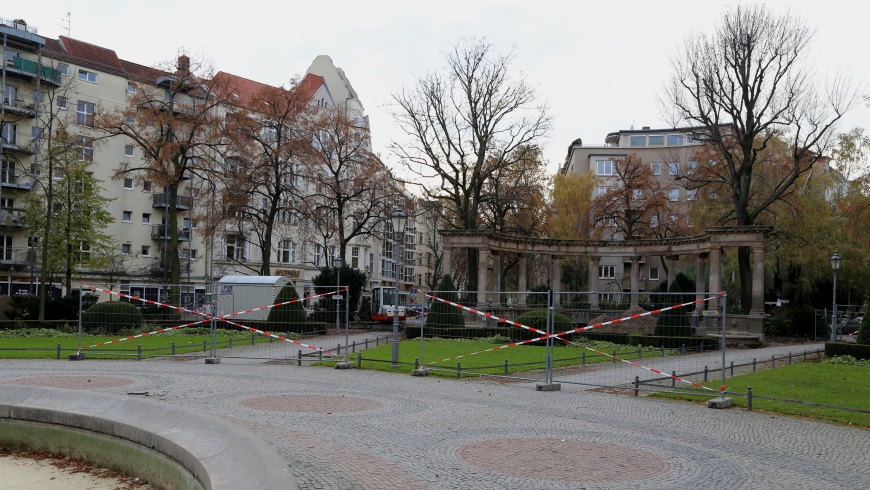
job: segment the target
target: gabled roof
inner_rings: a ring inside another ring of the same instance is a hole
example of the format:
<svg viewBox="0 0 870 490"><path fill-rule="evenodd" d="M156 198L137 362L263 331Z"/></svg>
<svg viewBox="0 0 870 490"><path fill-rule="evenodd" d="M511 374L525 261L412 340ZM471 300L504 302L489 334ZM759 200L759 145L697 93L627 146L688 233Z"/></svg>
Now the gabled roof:
<svg viewBox="0 0 870 490"><path fill-rule="evenodd" d="M254 97L265 89L270 88L270 85L259 82L221 71L215 75L215 79L221 85L231 92L223 95L232 103L245 107L250 107L254 101Z"/></svg>
<svg viewBox="0 0 870 490"><path fill-rule="evenodd" d="M83 66L96 68L104 71L124 76L124 67L114 50L105 48L71 38L64 36L60 36L59 42L69 56L72 61Z"/></svg>
<svg viewBox="0 0 870 490"><path fill-rule="evenodd" d="M157 69L136 63L124 60L120 60L126 74L128 78L141 82L153 84L160 77L168 74L162 70Z"/></svg>
<svg viewBox="0 0 870 490"><path fill-rule="evenodd" d="M310 101L314 95L324 83L324 78L321 76L308 73L305 76L299 86L299 90L303 100Z"/></svg>

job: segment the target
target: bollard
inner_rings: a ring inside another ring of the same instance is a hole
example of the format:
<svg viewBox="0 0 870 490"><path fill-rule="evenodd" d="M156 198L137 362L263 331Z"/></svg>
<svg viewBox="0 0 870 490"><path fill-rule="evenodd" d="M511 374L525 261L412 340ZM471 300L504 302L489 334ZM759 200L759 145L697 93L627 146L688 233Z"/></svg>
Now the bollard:
<svg viewBox="0 0 870 490"><path fill-rule="evenodd" d="M414 369L415 371L419 369L419 359L417 358L415 358L414 363Z"/></svg>
<svg viewBox="0 0 870 490"><path fill-rule="evenodd" d="M302 349L298 350L297 359L297 366L302 366Z"/></svg>
<svg viewBox="0 0 870 490"><path fill-rule="evenodd" d="M174 355L176 354L176 346L174 342L172 342L171 345L171 354Z"/></svg>
<svg viewBox="0 0 870 490"><path fill-rule="evenodd" d="M686 346L685 344L681 344L681 352L682 354L686 354Z"/></svg>
<svg viewBox="0 0 870 490"><path fill-rule="evenodd" d="M805 349L803 352L803 360L806 361L807 359L807 352Z"/></svg>
<svg viewBox="0 0 870 490"><path fill-rule="evenodd" d="M206 352L207 350L207 343L205 339L203 341L203 352Z"/></svg>
<svg viewBox="0 0 870 490"><path fill-rule="evenodd" d="M364 347L367 351L368 347L369 340L367 337L365 340L365 347Z"/></svg>
<svg viewBox="0 0 870 490"><path fill-rule="evenodd" d="M60 359L61 351L61 345L59 344L57 344L57 357L58 361Z"/></svg>
<svg viewBox="0 0 870 490"><path fill-rule="evenodd" d="M507 358L504 362L504 374L507 375L509 374L509 364Z"/></svg>
<svg viewBox="0 0 870 490"><path fill-rule="evenodd" d="M771 356L772 360L772 368L775 368L775 355L773 355Z"/></svg>
<svg viewBox="0 0 870 490"><path fill-rule="evenodd" d="M676 371L672 371L671 384L672 382L672 388L675 388L676 384Z"/></svg>
<svg viewBox="0 0 870 490"><path fill-rule="evenodd" d="M730 376L733 377L734 377L734 361L731 361L730 366Z"/></svg>
<svg viewBox="0 0 870 490"><path fill-rule="evenodd" d="M751 386L747 386L747 405L748 411L752 411L752 390Z"/></svg>
<svg viewBox="0 0 870 490"><path fill-rule="evenodd" d="M634 385L634 396L639 396L639 376L635 376Z"/></svg>
<svg viewBox="0 0 870 490"><path fill-rule="evenodd" d="M323 357L323 353L322 349L318 349L318 360L321 361L322 361Z"/></svg>
<svg viewBox="0 0 870 490"><path fill-rule="evenodd" d="M665 348L663 344L661 347L661 352L663 359L665 356Z"/></svg>
<svg viewBox="0 0 870 490"><path fill-rule="evenodd" d="M705 345L703 341L702 341L700 345L700 352L703 353L704 351L704 347Z"/></svg>
<svg viewBox="0 0 870 490"><path fill-rule="evenodd" d="M376 348L379 344L379 336L376 336L375 342L375 346Z"/></svg>
<svg viewBox="0 0 870 490"><path fill-rule="evenodd" d="M231 335L229 338L228 348L232 349L232 344L233 338Z"/></svg>
<svg viewBox="0 0 870 490"><path fill-rule="evenodd" d="M355 353L356 351L356 342L355 339L352 343L352 349L351 353Z"/></svg>
<svg viewBox="0 0 870 490"><path fill-rule="evenodd" d="M582 354L582 365L585 366L586 362L586 354L584 351Z"/></svg>
<svg viewBox="0 0 870 490"><path fill-rule="evenodd" d="M269 338L269 343L272 343L273 342L273 338L271 335L267 338Z"/></svg>
<svg viewBox="0 0 870 490"><path fill-rule="evenodd" d="M337 346L336 351L337 349L337 355L341 356L341 345L340 342Z"/></svg>
<svg viewBox="0 0 870 490"><path fill-rule="evenodd" d="M137 360L140 360L141 362L141 351L142 353L141 345L137 345Z"/></svg>
<svg viewBox="0 0 870 490"><path fill-rule="evenodd" d="M792 355L789 351L788 356L788 364L791 365L792 363Z"/></svg>
<svg viewBox="0 0 870 490"><path fill-rule="evenodd" d="M616 363L616 356L617 352L616 349L614 349L612 355L612 362Z"/></svg>
<svg viewBox="0 0 870 490"><path fill-rule="evenodd" d="M457 363L457 378L461 378L461 363Z"/></svg>
<svg viewBox="0 0 870 490"><path fill-rule="evenodd" d="M708 367L706 364L704 367L704 377L703 381L706 382L708 381Z"/></svg>
<svg viewBox="0 0 870 490"><path fill-rule="evenodd" d="M254 336L252 333L251 338L251 344L253 347L254 343Z"/></svg>
<svg viewBox="0 0 870 490"><path fill-rule="evenodd" d="M753 368L752 367L753 372L756 372L756 358L753 358L752 364Z"/></svg>
<svg viewBox="0 0 870 490"><path fill-rule="evenodd" d="M638 359L642 359L642 348L640 347L638 347Z"/></svg>
<svg viewBox="0 0 870 490"><path fill-rule="evenodd" d="M361 369L361 365L362 359L361 353L358 353L357 360L357 368L360 369Z"/></svg>

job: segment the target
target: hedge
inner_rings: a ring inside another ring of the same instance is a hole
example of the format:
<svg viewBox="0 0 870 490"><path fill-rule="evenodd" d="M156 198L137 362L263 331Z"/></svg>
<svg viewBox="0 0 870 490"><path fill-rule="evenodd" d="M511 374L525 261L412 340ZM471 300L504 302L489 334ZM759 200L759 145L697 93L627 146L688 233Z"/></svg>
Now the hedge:
<svg viewBox="0 0 870 490"><path fill-rule="evenodd" d="M95 332L116 333L122 331L135 329L144 324L144 319L140 309L130 303L119 301L97 303L86 310L82 315L81 322L83 330L89 332Z"/></svg>
<svg viewBox="0 0 870 490"><path fill-rule="evenodd" d="M841 342L825 342L825 352L826 356L831 357L848 355L858 359L870 359L870 345L862 344L857 344Z"/></svg>

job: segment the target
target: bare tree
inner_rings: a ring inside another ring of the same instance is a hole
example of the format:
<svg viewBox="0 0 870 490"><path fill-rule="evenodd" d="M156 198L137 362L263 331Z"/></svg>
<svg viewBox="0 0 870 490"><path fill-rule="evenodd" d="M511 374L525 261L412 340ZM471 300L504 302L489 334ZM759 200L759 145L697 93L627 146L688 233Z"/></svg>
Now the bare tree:
<svg viewBox="0 0 870 490"><path fill-rule="evenodd" d="M403 141L393 141L391 148L417 180L426 199L444 202L445 224L456 229L477 229L488 180L501 170L517 164L524 154L517 149L533 145L550 131L551 121L544 106L538 102L536 91L522 78L514 79L510 71L514 54L498 55L485 39L472 39L457 43L446 56L446 68L441 72L433 72L419 79L412 88L403 90L393 96L397 106L394 116L405 137ZM477 270L478 254L470 250L466 257L469 270ZM477 273L468 275L466 290L477 290Z"/></svg>
<svg viewBox="0 0 870 490"><path fill-rule="evenodd" d="M726 185L730 192L731 210L723 219L739 226L758 224L759 215L791 189L795 180L808 171L819 156L826 152L835 123L860 100L841 78L834 80L823 95L817 91L804 59L813 34L803 22L787 14L778 17L763 6L741 6L727 11L712 34L690 37L672 62L674 73L660 100L664 112L670 115L674 126L683 125L699 127L693 137L715 149L716 157L711 171L685 176L687 188L718 183ZM753 199L753 178L763 160L760 156L775 137L789 142L790 171L760 199ZM750 250L745 246L738 250L742 309L747 314L751 308L752 267Z"/></svg>

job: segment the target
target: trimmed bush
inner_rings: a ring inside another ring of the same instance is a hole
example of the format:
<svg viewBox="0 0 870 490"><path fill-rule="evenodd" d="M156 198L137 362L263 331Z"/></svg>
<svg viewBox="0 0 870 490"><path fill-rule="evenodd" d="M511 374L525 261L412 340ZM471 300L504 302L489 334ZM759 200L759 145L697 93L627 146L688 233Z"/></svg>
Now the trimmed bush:
<svg viewBox="0 0 870 490"><path fill-rule="evenodd" d="M294 331L299 327L304 325L306 321L306 314L303 305L299 300L294 302L271 308L267 318L267 322L272 330L284 330L288 329ZM289 284L281 288L274 302L276 304L300 299L293 284Z"/></svg>
<svg viewBox="0 0 870 490"><path fill-rule="evenodd" d="M427 316L425 326L427 330L431 328L454 327L465 327L465 320L463 311L458 308L436 300L430 305L430 310ZM438 292L439 297L447 301L458 302L458 298L455 286L450 275L444 275L439 285Z"/></svg>
<svg viewBox="0 0 870 490"><path fill-rule="evenodd" d="M825 355L828 357L842 356L847 355L854 357L856 359L870 359L870 345L856 344L841 342L825 342Z"/></svg>
<svg viewBox="0 0 870 490"><path fill-rule="evenodd" d="M870 345L870 320L867 315L867 309L865 306L864 310L865 314L856 337L856 343L863 345Z"/></svg>
<svg viewBox="0 0 870 490"><path fill-rule="evenodd" d="M124 330L131 330L140 327L144 322L144 318L140 310L130 303L118 301L97 303L86 310L82 315L82 327L84 331L91 332L117 333Z"/></svg>
<svg viewBox="0 0 870 490"><path fill-rule="evenodd" d="M521 315L514 321L520 324L539 330L543 332L547 332L547 310L532 310ZM568 317L560 313L556 312L554 315L553 333L555 334L574 329L573 324ZM532 338L540 337L542 334L532 331ZM520 327L513 326L514 329L520 329ZM555 342L559 342L559 339L554 339Z"/></svg>
<svg viewBox="0 0 870 490"><path fill-rule="evenodd" d="M660 315L656 324L654 335L668 337L691 337L693 334L688 312L685 307L670 310L668 314ZM668 289L668 293L678 293L685 292L682 287L688 287L687 282L691 282L680 273ZM680 303L691 301L691 299L686 299L683 294L679 296L671 296L671 298L679 298ZM681 282L680 277L682 276L686 279Z"/></svg>

